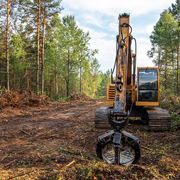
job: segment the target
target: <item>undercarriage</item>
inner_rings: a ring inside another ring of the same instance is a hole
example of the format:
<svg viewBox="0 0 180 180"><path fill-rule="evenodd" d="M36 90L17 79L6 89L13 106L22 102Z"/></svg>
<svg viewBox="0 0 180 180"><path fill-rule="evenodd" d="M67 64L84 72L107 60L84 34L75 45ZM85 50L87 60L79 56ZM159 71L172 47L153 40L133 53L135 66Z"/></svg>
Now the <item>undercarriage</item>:
<svg viewBox="0 0 180 180"><path fill-rule="evenodd" d="M133 107L133 108L129 117L137 117L141 118L141 121L144 126L147 130L159 131L160 130L170 130L171 126L171 118L169 113L164 109L163 109L156 107ZM106 107L102 107L96 110L95 115L95 121L94 119L95 124L95 128L104 129L112 129L111 125L109 123L108 114L111 107L105 106ZM135 119L134 121L136 121Z"/></svg>

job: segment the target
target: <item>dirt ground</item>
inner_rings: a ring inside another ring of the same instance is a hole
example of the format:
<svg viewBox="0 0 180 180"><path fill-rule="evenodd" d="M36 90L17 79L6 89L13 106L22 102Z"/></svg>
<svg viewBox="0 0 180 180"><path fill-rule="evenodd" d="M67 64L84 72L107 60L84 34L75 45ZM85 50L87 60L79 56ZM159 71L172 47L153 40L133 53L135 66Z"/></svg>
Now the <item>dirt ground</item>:
<svg viewBox="0 0 180 180"><path fill-rule="evenodd" d="M86 101L76 100L72 100L67 102L60 102L56 101L45 104L38 107L23 107L19 108L7 107L0 110L0 179L75 179L159 179L180 179L180 132L156 132L146 131L142 125L134 124L129 125L124 129L140 139L142 147L142 157L138 164L127 167L114 165L110 165L100 160L96 157L95 147L98 136L106 132L104 129L100 130L94 128L93 119L96 109L104 105L104 101L100 100L92 100Z"/></svg>

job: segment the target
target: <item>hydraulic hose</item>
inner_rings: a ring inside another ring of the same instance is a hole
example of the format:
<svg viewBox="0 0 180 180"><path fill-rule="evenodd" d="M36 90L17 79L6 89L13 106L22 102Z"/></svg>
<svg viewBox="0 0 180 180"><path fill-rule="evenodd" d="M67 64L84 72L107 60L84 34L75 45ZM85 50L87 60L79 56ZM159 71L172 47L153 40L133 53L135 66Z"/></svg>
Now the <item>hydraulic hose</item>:
<svg viewBox="0 0 180 180"><path fill-rule="evenodd" d="M136 68L136 62L137 48L137 43L135 38L132 38L131 41L134 40L135 42L135 51L134 64L133 75L135 76L132 78L135 78ZM132 101L129 113L128 114L128 118L132 110L133 105L133 101ZM130 49L131 51L131 47L130 45ZM130 54L131 54L131 53L130 52Z"/></svg>
<svg viewBox="0 0 180 180"><path fill-rule="evenodd" d="M129 24L125 23L124 22L121 26L121 34L122 38L120 42L119 43L118 40L119 36L117 34L116 39L116 56L114 64L113 71L111 68L111 82L113 82L112 77L113 77L112 73L113 75L115 68L117 64L116 61L117 63L118 52L120 47L120 43L122 40L124 42L127 37L130 36L131 32L132 34L132 28ZM122 28L123 27L130 27L130 31L128 35L123 39Z"/></svg>

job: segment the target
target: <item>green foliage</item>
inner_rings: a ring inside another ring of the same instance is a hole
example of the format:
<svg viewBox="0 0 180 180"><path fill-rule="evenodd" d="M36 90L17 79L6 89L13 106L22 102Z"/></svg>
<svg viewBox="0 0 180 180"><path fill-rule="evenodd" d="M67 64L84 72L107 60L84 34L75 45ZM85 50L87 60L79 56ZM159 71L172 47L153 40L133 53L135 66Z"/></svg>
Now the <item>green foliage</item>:
<svg viewBox="0 0 180 180"><path fill-rule="evenodd" d="M89 44L90 39L89 32L84 32L78 26L73 15L68 15L60 19L58 14L64 9L60 5L62 0L41 0L39 5L39 1L32 1L28 0L24 1L20 0L20 1L9 2L15 7L14 14L16 18L11 18L13 25L13 30L10 34L9 43L9 57L10 67L9 71L10 81L10 89L28 88L33 92L46 94L52 100L66 101L70 99L69 95L75 93L83 93L92 98L102 97L106 97L106 90L108 75L99 71L100 65L95 56L98 52L95 48L94 50L90 49ZM0 66L1 70L0 75L0 85L1 87L5 86L5 78L6 64L5 60L6 54L6 40L4 36L6 33L6 27L0 24ZM41 89L37 89L37 74L41 77L39 80ZM39 28L38 27L38 11L40 7L40 19ZM37 41L37 36L38 28L39 30L39 41ZM39 51L39 64L37 60L38 52ZM6 13L5 9L0 10L0 11ZM38 43L40 45L38 50L37 45ZM13 16L11 12L9 16ZM39 71L36 70L40 67Z"/></svg>
<svg viewBox="0 0 180 180"><path fill-rule="evenodd" d="M154 61L155 65L159 67L160 74L161 90L160 88L161 93L168 89L174 94L180 95L179 94L179 46L180 38L179 34L180 30L179 16L180 1L178 0L177 0L175 5L173 3L171 8L170 6L168 10L165 10L161 13L160 18L154 27L154 29L152 33L151 34L150 39L152 46L151 50L147 53L150 58L153 58L153 63Z"/></svg>
<svg viewBox="0 0 180 180"><path fill-rule="evenodd" d="M110 82L110 71L109 70L105 73L101 73L101 77L102 79L99 85L97 94L99 95L97 96L103 98L106 97L107 91L107 84L111 83Z"/></svg>
<svg viewBox="0 0 180 180"><path fill-rule="evenodd" d="M173 131L178 130L180 129L180 114L178 113L173 113L171 114L172 126L172 130L175 130Z"/></svg>
<svg viewBox="0 0 180 180"><path fill-rule="evenodd" d="M180 97L172 94L170 90L166 90L161 96L160 101L160 107L164 109L168 110L168 111L171 115L171 128L172 126L171 130L179 130L180 128Z"/></svg>
<svg viewBox="0 0 180 180"><path fill-rule="evenodd" d="M72 96L67 96L69 97L59 98L58 101L69 101L71 97Z"/></svg>

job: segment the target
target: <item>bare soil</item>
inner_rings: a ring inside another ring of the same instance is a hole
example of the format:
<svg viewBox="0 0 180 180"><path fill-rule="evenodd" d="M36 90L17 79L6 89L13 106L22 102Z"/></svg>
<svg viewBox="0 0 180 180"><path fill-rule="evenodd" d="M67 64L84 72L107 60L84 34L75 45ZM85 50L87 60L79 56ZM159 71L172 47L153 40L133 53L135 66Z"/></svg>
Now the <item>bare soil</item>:
<svg viewBox="0 0 180 180"><path fill-rule="evenodd" d="M142 147L142 158L137 165L132 165L128 167L107 164L96 157L95 147L98 136L107 132L104 129L100 130L94 128L93 120L96 109L105 105L103 100L71 100L67 102L59 102L57 101L41 104L37 107L31 107L27 106L19 107L6 107L0 110L0 179L180 179L180 131L170 132L158 132L146 131L142 125L134 124L129 125L124 129L140 139Z"/></svg>

